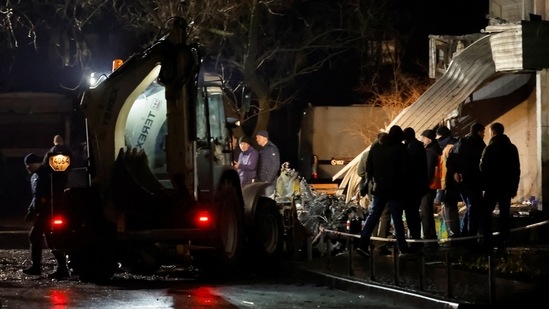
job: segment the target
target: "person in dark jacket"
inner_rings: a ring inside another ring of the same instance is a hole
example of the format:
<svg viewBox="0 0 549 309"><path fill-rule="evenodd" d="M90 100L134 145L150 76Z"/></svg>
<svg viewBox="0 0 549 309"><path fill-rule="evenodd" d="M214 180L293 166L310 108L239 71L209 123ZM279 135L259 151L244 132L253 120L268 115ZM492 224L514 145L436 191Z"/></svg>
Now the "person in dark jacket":
<svg viewBox="0 0 549 309"><path fill-rule="evenodd" d="M234 167L237 169L240 179L242 187L251 183L256 176L258 160L259 156L258 152L250 145L250 140L244 136L239 139L239 146L241 151L238 157L238 161L234 163Z"/></svg>
<svg viewBox="0 0 549 309"><path fill-rule="evenodd" d="M32 153L25 157L24 163L28 171L31 175L30 181L31 185L32 199L25 217L25 221L33 223L29 236L32 265L22 271L29 275L41 275L42 253L45 233L51 219L51 211L50 207L51 193L51 186L50 169L42 163L44 159ZM57 279L61 279L69 277L69 272L66 263L66 258L63 252L56 250L51 251L57 261L57 268L55 272L48 275L48 278Z"/></svg>
<svg viewBox="0 0 549 309"><path fill-rule="evenodd" d="M504 132L504 126L500 123L495 122L490 127L491 139L482 154L480 162L480 169L485 190L484 197L482 224L484 239L484 245L486 249L491 251L494 245L492 231L492 214L497 203L499 210L499 215L498 226L500 234L497 243L497 252L503 254L506 250L506 242L509 235L510 225L510 211L511 199L517 195L521 172L519 155L517 147L513 144Z"/></svg>
<svg viewBox="0 0 549 309"><path fill-rule="evenodd" d="M421 135L427 163L426 164L425 169L427 176L427 189L421 200L420 213L422 230L424 239L433 240L438 240L436 230L434 215L434 201L436 194L436 188L430 188L429 186L435 177L435 171L438 167L440 158L442 151L436 139L436 133L432 130L425 130ZM438 242L431 242L427 244L431 247L438 247Z"/></svg>
<svg viewBox="0 0 549 309"><path fill-rule="evenodd" d="M406 241L402 217L403 209L404 183L406 163L406 150L403 142L403 133L401 128L395 125L391 127L387 136L384 137L370 149L366 164L366 174L369 182L373 183L372 192L373 199L366 222L361 234L359 245L356 249L357 253L365 257L370 256L369 246L372 233L379 220L384 208L388 207L393 221L398 248L402 255L410 252Z"/></svg>
<svg viewBox="0 0 549 309"><path fill-rule="evenodd" d="M372 236L377 237L383 238L387 238L390 232L390 215L388 207L384 207L383 211L380 218L379 222L374 229ZM371 183L367 181L368 178L366 174L366 163L369 152L365 152L362 156L357 168L357 173L360 178L361 176L361 192L361 196L365 196L370 192ZM388 243L384 241L375 241L374 244L375 248L379 255L391 255L392 253L388 247ZM383 137L387 135L387 132L382 132L377 135L376 139L373 144L372 147L380 141ZM372 206L369 204L368 208ZM371 200L371 197L368 198Z"/></svg>
<svg viewBox="0 0 549 309"><path fill-rule="evenodd" d="M434 203L442 205L442 214L445 222L448 238L456 238L460 236L461 230L458 206L458 202L462 200L453 177L453 173L448 172L447 165L448 158L455 144L457 143L458 139L452 135L450 130L447 126L441 125L436 130L436 136L439 146L442 150L441 160L443 161L441 175L441 188L437 192Z"/></svg>
<svg viewBox="0 0 549 309"><path fill-rule="evenodd" d="M278 173L281 167L279 149L273 142L269 140L269 136L268 132L264 130L259 130L256 135L256 139L257 143L261 148L259 151L259 160L257 174L257 181L263 182L267 182L275 184L277 179Z"/></svg>
<svg viewBox="0 0 549 309"><path fill-rule="evenodd" d="M486 145L484 141L485 126L478 122L471 125L469 133L458 141L453 148L447 162L448 171L452 173L454 181L456 182L458 189L467 208L461 231L461 236L476 236L479 230L482 205L482 191L483 191L479 164L482 153ZM470 249L478 249L478 243L476 239L469 242Z"/></svg>
<svg viewBox="0 0 549 309"><path fill-rule="evenodd" d="M406 148L407 160L407 164L404 188L405 192L404 203L404 211L408 228L412 238L417 240L421 239L421 229L420 208L422 196L426 194L428 189L427 168L427 159L425 149L420 141L416 137L415 129L408 127L403 130L404 136L404 144ZM413 243L409 246L413 251L417 250L421 247L419 243Z"/></svg>

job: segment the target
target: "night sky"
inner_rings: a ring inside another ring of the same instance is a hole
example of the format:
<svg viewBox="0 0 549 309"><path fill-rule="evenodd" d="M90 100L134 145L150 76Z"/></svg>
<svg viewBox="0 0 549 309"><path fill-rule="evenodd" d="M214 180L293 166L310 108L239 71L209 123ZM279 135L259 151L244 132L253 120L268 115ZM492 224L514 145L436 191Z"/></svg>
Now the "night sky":
<svg viewBox="0 0 549 309"><path fill-rule="evenodd" d="M412 38L405 48L408 61L423 68L422 74L427 75L428 63L428 34L460 35L480 32L487 24L485 16L488 11L488 0L460 0L452 1L430 0L398 0L407 14L408 23L401 25ZM288 149L281 149L282 159L294 163L297 157L292 149L297 149L296 135L299 127L301 108L309 103L316 105L346 105L360 103L364 101L355 91L359 77L355 63L350 58L348 62L320 71L314 78L301 82L299 90L300 96L293 106L284 109L273 114L269 130L272 131L273 140L280 144L285 143ZM21 48L22 52L17 55L17 66L13 73L1 82L0 92L32 91L37 92L63 92L78 88L84 81L80 67L60 66L59 60L48 59L44 54L36 51L31 46ZM113 59L117 58L126 59L134 52L141 49L132 36L120 36L119 30L114 26L102 24L108 32L115 34L96 37L94 49L96 52L94 62L98 71L109 71Z"/></svg>
<svg viewBox="0 0 549 309"><path fill-rule="evenodd" d="M402 10L408 12L409 21L401 26L411 37L405 49L407 60L411 65L418 65L418 74L428 75L428 36L432 34L437 35L460 35L478 33L489 23L485 17L488 12L488 0L461 0L457 1L439 0L398 0L407 7ZM315 76L307 91L310 96L308 101L315 105L344 105L362 103L361 98L353 91L359 78L355 65L351 62L344 65L320 72L320 78Z"/></svg>
<svg viewBox="0 0 549 309"><path fill-rule="evenodd" d="M488 0L467 0L451 1L429 0L398 0L406 15L407 24L400 25L414 37L406 48L406 52L412 60L426 66L428 58L428 34L439 34L458 35L479 32L487 23L485 15L488 11ZM0 91L4 92L17 91L52 91L57 92L64 88L74 88L78 86L83 78L80 66L61 66L61 60L48 58L42 51L48 47L39 45L38 52L31 46L20 46L20 53L16 55L16 68L8 78L3 81ZM342 105L356 103L359 98L352 93L358 78L353 62L341 64L332 68L321 71L307 87L301 91L310 93L310 97L304 100L320 105ZM131 40L136 39L126 34L121 34L119 27L102 23L98 25L106 32L114 34L98 37L93 41L96 46L90 46L94 51L94 66L97 71L109 70L112 60L116 58L125 59L141 48Z"/></svg>

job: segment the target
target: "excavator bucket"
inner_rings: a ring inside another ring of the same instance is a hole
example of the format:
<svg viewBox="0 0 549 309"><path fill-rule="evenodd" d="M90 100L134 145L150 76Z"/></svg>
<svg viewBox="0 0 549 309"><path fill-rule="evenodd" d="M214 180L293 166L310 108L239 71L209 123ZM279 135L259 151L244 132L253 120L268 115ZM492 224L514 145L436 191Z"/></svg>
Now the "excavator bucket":
<svg viewBox="0 0 549 309"><path fill-rule="evenodd" d="M113 203L115 210L126 213L125 226L129 229L156 228L169 226L170 227L176 227L180 226L186 209L185 205L192 203L188 194L184 194L173 189L163 186L150 170L145 152L135 149L121 149L113 167L113 175L107 191L108 200Z"/></svg>

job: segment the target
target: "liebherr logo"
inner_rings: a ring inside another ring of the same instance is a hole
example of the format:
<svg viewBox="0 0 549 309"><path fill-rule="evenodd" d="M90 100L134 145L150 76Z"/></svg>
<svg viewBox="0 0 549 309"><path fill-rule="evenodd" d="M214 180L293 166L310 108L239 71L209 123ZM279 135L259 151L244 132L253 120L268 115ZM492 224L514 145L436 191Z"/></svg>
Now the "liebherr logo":
<svg viewBox="0 0 549 309"><path fill-rule="evenodd" d="M118 94L118 88L114 88L111 93L109 97L104 116L103 120L103 124L108 125L112 117L114 105L115 105Z"/></svg>

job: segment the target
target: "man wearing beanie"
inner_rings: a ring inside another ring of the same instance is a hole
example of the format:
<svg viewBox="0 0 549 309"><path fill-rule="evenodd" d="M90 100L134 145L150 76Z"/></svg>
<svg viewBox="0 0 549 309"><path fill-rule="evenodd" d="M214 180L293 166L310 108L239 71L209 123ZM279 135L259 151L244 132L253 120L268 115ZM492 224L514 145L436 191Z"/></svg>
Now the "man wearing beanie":
<svg viewBox="0 0 549 309"><path fill-rule="evenodd" d="M238 157L238 161L234 163L234 165L238 172L240 179L242 187L246 185L251 183L256 176L256 174L259 156L258 152L250 145L251 143L249 139L245 135L239 139L238 143L241 151Z"/></svg>
<svg viewBox="0 0 549 309"><path fill-rule="evenodd" d="M279 149L273 142L269 140L269 133L265 130L259 130L256 135L256 142L261 148L259 151L259 159L257 175L257 180L261 182L266 182L275 184L277 179L278 173L281 167L280 164L280 160Z"/></svg>

